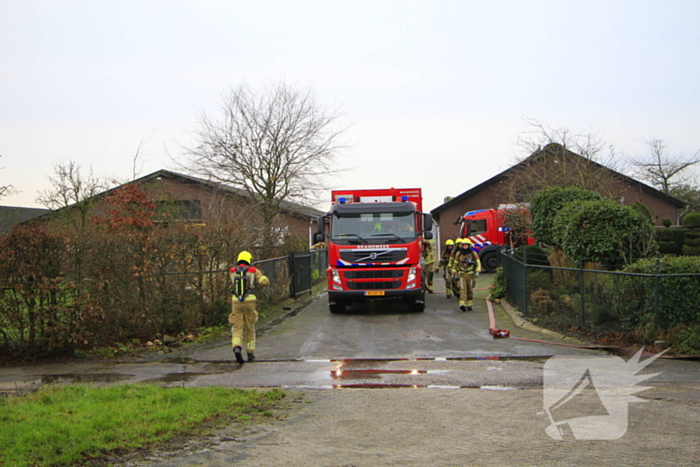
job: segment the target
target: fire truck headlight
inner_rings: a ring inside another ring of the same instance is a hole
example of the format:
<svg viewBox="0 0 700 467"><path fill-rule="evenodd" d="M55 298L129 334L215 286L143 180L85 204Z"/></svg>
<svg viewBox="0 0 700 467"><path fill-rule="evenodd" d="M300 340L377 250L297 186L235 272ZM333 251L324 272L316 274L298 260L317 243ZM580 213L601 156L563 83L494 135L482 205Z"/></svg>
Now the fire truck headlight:
<svg viewBox="0 0 700 467"><path fill-rule="evenodd" d="M341 283L339 272L337 269L331 269L332 281L338 284L342 284Z"/></svg>
<svg viewBox="0 0 700 467"><path fill-rule="evenodd" d="M416 269L415 267L411 267L408 272L407 280L407 284L411 284L410 283L415 281L416 279Z"/></svg>

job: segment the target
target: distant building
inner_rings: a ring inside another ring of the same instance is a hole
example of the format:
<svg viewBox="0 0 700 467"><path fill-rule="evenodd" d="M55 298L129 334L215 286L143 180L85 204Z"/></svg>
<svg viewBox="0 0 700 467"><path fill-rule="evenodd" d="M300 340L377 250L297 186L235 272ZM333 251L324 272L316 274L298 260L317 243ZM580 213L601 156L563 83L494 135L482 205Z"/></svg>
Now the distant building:
<svg viewBox="0 0 700 467"><path fill-rule="evenodd" d="M0 206L0 232L8 232L16 225L29 220L43 215L50 212L48 209L5 206Z"/></svg>
<svg viewBox="0 0 700 467"><path fill-rule="evenodd" d="M497 209L499 205L517 203L528 203L535 192L547 186L576 186L598 192L605 196L619 200L622 204L629 205L640 203L648 208L655 224L660 226L663 218L670 218L676 225L686 203L634 179L607 168L567 149L559 144L552 143L537 151L524 160L497 175L451 199L431 211L440 233L441 239L456 238L460 228L453 222L469 211L484 209Z"/></svg>
<svg viewBox="0 0 700 467"><path fill-rule="evenodd" d="M245 190L166 170L160 170L121 186L134 184L141 188L156 205L156 222L165 223L209 224L217 222L251 225L261 221L261 217L256 210L254 202ZM325 212L293 202L283 201L281 205L281 213L278 217L275 227L280 233L280 238L292 232L311 241L312 223L314 232L316 218ZM109 207L106 203L106 199L122 186L103 192L88 200L91 205L89 216L105 216ZM79 215L75 204L55 211L43 211L42 220L55 218L59 215L64 218Z"/></svg>

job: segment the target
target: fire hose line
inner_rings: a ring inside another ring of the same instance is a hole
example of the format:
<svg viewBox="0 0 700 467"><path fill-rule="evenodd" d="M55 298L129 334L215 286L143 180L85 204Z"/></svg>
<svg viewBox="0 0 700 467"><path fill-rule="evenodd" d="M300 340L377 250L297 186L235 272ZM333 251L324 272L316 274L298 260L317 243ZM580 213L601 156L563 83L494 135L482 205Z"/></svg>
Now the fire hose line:
<svg viewBox="0 0 700 467"><path fill-rule="evenodd" d="M589 346L552 342L543 340L511 337L510 331L497 328L492 301L488 298L486 298L489 316L489 332L495 338L507 338L514 340L538 343L562 346L584 349L595 350L601 350L609 352L619 356L632 357L638 352L638 350L626 348L606 346ZM659 358L668 359L700 361L700 356L693 356L677 357L663 355ZM645 358L651 357L657 354L649 352L642 352L641 356Z"/></svg>

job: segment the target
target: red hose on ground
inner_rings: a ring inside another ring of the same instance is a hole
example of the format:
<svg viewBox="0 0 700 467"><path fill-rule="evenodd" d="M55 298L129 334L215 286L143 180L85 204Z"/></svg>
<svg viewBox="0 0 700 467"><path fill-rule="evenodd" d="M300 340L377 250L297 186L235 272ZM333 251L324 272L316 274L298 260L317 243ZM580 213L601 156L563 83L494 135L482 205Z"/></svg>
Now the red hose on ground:
<svg viewBox="0 0 700 467"><path fill-rule="evenodd" d="M507 330L497 329L496 322L492 303L487 297L486 301L489 314L489 331L494 338L507 338L515 340L562 346L584 349L595 350L601 350L610 352L619 356L632 357L640 350L625 348L606 346L589 346L552 342L543 340L522 338L510 337L510 332ZM675 357L662 355L660 358L665 359L687 360L696 361L700 360L700 356ZM655 356L656 354L644 350L640 356L646 358Z"/></svg>
<svg viewBox="0 0 700 467"><path fill-rule="evenodd" d="M486 301L488 309L489 317L489 331L494 338L510 338L510 331L496 328L496 322L492 303L487 297Z"/></svg>

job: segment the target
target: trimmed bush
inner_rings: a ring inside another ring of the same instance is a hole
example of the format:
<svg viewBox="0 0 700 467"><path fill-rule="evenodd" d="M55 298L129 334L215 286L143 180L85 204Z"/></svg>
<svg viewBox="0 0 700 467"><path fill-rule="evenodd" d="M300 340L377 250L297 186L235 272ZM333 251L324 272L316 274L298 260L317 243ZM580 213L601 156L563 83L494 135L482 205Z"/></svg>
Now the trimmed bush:
<svg viewBox="0 0 700 467"><path fill-rule="evenodd" d="M683 255L690 256L700 256L700 213L690 213L685 216L684 217L682 222L684 227L688 229L686 233L684 243L682 249Z"/></svg>
<svg viewBox="0 0 700 467"><path fill-rule="evenodd" d="M684 228L691 229L700 229L700 213L693 212L686 214L683 218L681 223Z"/></svg>
<svg viewBox="0 0 700 467"><path fill-rule="evenodd" d="M655 230L649 219L637 209L617 203L611 200L597 201L574 201L563 207L553 220L552 232L555 244L560 245L567 257L577 263L598 262L610 267L622 264L627 264L656 251L658 247L655 241Z"/></svg>
<svg viewBox="0 0 700 467"><path fill-rule="evenodd" d="M587 200L603 200L602 196L598 193L573 187L554 187L542 190L536 193L532 198L530 211L532 218L532 232L537 241L547 245L551 245L558 246L553 230L553 225L554 219L560 210L566 205L574 201Z"/></svg>
<svg viewBox="0 0 700 467"><path fill-rule="evenodd" d="M672 220L669 218L663 218L661 222L661 223L664 227L669 228L672 226Z"/></svg>
<svg viewBox="0 0 700 467"><path fill-rule="evenodd" d="M683 247L686 231L685 229L656 229L656 240L659 246L659 252L662 254L667 254L679 256L683 255Z"/></svg>
<svg viewBox="0 0 700 467"><path fill-rule="evenodd" d="M655 278L648 276L653 274L672 275L658 278L658 299L659 305L656 324L665 330L676 326L689 326L700 322L700 265L700 258L692 257L675 257L665 256L660 259L657 272L656 259L645 259L624 268L623 272L643 274L639 276L616 275L615 287L619 297L625 298L616 302L615 307L619 315L628 316L632 324L642 325L650 321L655 316L655 299L656 287Z"/></svg>

